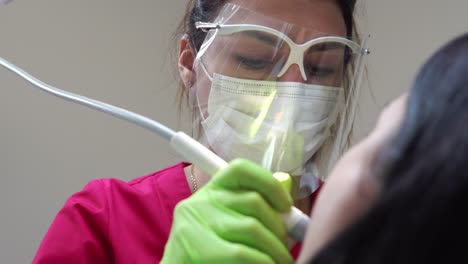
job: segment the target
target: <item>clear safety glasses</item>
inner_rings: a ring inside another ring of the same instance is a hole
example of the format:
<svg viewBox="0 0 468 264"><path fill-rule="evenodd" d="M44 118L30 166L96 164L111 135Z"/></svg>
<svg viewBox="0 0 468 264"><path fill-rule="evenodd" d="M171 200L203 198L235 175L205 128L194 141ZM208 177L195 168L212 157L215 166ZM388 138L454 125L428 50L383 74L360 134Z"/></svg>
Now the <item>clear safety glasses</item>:
<svg viewBox="0 0 468 264"><path fill-rule="evenodd" d="M209 48L223 59L222 67L217 67L216 73L233 77L245 79L278 81L294 81L338 87L342 85L345 72L345 66L355 57L369 52L355 42L339 36L322 36L311 39L302 44L298 44L284 33L273 28L261 25L249 24L228 24L197 22L195 27L206 32L214 31L211 39L205 42L200 49L199 56L202 60L202 65L206 67L203 58ZM301 79L289 79L284 75L293 65L297 65Z"/></svg>

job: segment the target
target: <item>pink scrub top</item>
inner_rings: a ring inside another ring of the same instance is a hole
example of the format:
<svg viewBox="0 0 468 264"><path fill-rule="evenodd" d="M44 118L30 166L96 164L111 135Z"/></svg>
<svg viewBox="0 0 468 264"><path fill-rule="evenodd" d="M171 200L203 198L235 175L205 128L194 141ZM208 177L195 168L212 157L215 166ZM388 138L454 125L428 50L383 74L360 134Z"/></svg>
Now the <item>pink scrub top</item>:
<svg viewBox="0 0 468 264"><path fill-rule="evenodd" d="M181 163L160 171L133 180L127 183L116 179L105 179L95 180L86 185L82 191L71 196L57 215L45 236L32 263L62 264L87 263L121 263L125 264L132 263L158 263L162 258L165 245L168 239L173 219L173 212L177 203L189 197L191 193L183 168L191 164ZM300 251L299 243L290 251L295 259Z"/></svg>

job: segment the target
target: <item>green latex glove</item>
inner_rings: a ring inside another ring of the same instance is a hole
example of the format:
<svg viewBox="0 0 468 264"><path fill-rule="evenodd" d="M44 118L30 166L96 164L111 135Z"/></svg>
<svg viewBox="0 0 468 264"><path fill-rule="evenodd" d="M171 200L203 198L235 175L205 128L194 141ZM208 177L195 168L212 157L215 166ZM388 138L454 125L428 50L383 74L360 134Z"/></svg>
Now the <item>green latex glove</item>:
<svg viewBox="0 0 468 264"><path fill-rule="evenodd" d="M287 242L287 230L279 214L288 211L292 205L291 197L269 171L249 161L237 159L231 162L228 167L219 171L210 182L189 198L179 203L176 207L174 214L174 221L161 263L165 264L174 263L246 263L278 263L285 264L294 262L286 246Z"/></svg>

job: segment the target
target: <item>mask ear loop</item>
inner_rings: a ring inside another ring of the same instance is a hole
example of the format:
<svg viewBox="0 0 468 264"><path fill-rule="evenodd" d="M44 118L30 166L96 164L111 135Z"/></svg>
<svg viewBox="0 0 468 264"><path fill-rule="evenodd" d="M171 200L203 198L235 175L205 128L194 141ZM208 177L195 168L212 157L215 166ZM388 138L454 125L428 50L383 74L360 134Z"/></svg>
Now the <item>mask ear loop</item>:
<svg viewBox="0 0 468 264"><path fill-rule="evenodd" d="M213 82L214 77L211 76L208 71L205 65L201 59L200 58L199 62L198 62L202 69L205 74L210 81Z"/></svg>

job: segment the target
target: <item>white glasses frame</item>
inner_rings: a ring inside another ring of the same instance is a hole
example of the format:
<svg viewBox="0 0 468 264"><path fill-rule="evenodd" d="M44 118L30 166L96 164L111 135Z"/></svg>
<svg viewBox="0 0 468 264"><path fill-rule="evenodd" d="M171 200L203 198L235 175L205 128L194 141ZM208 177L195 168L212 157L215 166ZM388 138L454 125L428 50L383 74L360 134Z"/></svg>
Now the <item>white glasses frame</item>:
<svg viewBox="0 0 468 264"><path fill-rule="evenodd" d="M371 52L367 49L363 49L360 45L353 41L343 37L333 36L326 36L313 39L303 44L297 44L289 37L283 33L277 30L264 26L252 24L230 24L226 25L217 23L195 22L195 28L208 32L211 30L215 30L215 34L224 35L232 34L244 31L255 30L260 31L274 35L283 40L290 46L290 53L287 61L279 73L277 77L280 77L285 74L290 67L294 64L298 65L303 79L307 82L307 77L305 72L303 58L305 53L311 46L319 44L332 42L344 44L355 54L366 55ZM211 43L213 41L214 37L202 46L198 55L201 55Z"/></svg>

